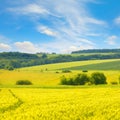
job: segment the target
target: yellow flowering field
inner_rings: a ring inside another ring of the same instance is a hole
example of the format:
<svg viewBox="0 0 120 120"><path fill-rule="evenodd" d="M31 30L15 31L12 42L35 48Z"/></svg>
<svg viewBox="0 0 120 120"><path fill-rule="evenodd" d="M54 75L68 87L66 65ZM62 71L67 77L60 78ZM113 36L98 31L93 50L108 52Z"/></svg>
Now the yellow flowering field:
<svg viewBox="0 0 120 120"><path fill-rule="evenodd" d="M78 71L73 71L70 73L65 73L59 72L61 73L55 73L55 71L42 72L30 71L16 71L18 70L13 71L9 71L1 70L0 77L0 83L1 87L3 85L15 85L16 83L16 81L21 80L28 80L32 82L34 84L32 85L48 86L54 86L59 85L60 81L60 79L64 74L66 77L70 77L75 75L79 73L82 73L82 71L76 70ZM112 81L118 82L119 81L120 71L115 71L111 70L113 71L98 71L98 72L102 72L106 75L107 79L107 82L110 83ZM88 71L87 74L89 75L94 72L95 72L97 71Z"/></svg>
<svg viewBox="0 0 120 120"><path fill-rule="evenodd" d="M83 88L55 89L56 88L52 89L30 88L10 88L12 89L6 88L1 88L0 91L0 120L120 120L120 88L118 87L106 87L108 88L102 87L91 87L89 88Z"/></svg>

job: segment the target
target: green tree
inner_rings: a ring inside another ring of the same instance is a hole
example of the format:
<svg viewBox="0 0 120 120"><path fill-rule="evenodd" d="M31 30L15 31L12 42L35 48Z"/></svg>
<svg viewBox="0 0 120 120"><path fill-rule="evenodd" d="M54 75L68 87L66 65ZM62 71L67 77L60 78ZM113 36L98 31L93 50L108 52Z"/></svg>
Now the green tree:
<svg viewBox="0 0 120 120"><path fill-rule="evenodd" d="M42 56L42 58L47 58L47 54L43 53Z"/></svg>
<svg viewBox="0 0 120 120"><path fill-rule="evenodd" d="M106 84L107 83L106 80L106 76L102 73L98 72L94 72L93 74L92 72L91 79L91 83L94 84L98 85L99 84Z"/></svg>
<svg viewBox="0 0 120 120"><path fill-rule="evenodd" d="M5 68L6 69L11 71L14 70L14 67L10 65L6 65Z"/></svg>
<svg viewBox="0 0 120 120"><path fill-rule="evenodd" d="M79 74L74 77L74 81L75 85L83 85L90 81L90 80L87 74Z"/></svg>

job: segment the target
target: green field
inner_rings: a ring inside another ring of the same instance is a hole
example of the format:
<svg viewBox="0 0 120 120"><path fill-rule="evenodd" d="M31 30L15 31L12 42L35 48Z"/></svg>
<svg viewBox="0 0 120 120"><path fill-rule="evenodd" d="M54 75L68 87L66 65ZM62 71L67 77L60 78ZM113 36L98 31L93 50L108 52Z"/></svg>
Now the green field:
<svg viewBox="0 0 120 120"><path fill-rule="evenodd" d="M118 61L114 61L110 62L112 61L108 62L98 63L92 64L84 65L73 67L72 67L66 69L75 70L120 70L120 60L116 60Z"/></svg>

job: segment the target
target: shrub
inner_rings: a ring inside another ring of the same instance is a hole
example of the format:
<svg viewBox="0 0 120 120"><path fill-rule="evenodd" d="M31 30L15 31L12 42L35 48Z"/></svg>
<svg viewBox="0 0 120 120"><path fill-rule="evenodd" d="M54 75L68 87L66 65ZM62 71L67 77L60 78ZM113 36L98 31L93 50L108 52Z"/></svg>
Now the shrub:
<svg viewBox="0 0 120 120"><path fill-rule="evenodd" d="M89 72L87 70L83 70L82 72Z"/></svg>
<svg viewBox="0 0 120 120"><path fill-rule="evenodd" d="M111 81L110 83L113 85L117 85L119 83L116 81Z"/></svg>
<svg viewBox="0 0 120 120"><path fill-rule="evenodd" d="M72 71L65 69L67 70L62 70L63 73L70 73Z"/></svg>
<svg viewBox="0 0 120 120"><path fill-rule="evenodd" d="M57 70L55 73L59 73Z"/></svg>
<svg viewBox="0 0 120 120"><path fill-rule="evenodd" d="M94 84L98 85L99 84L106 84L106 77L103 73L97 72L95 72L91 74L91 83Z"/></svg>
<svg viewBox="0 0 120 120"><path fill-rule="evenodd" d="M32 82L28 80L18 80L16 83L16 85L32 85Z"/></svg>

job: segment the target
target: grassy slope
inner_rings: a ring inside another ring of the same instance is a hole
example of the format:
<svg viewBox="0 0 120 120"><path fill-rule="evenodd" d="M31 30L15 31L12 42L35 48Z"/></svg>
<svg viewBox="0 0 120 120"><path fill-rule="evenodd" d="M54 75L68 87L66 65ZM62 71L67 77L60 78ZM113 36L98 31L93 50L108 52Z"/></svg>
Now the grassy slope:
<svg viewBox="0 0 120 120"><path fill-rule="evenodd" d="M93 66L98 63L104 64L104 62L106 67L107 62L111 62L115 64L118 60L114 59L112 60L97 60L85 61L73 62L69 62L56 64L52 64L37 66L33 67L29 67L13 70L15 71L8 71L0 70L0 84L5 85L15 85L16 81L19 80L30 80L34 85L38 85L45 86L43 85L49 86L53 86L58 85L60 81L60 77L63 75L67 76L71 76L78 73L82 72L80 69L72 71L72 73L61 73L61 71L60 69L64 68L75 67L79 66L88 65ZM101 72L104 72L108 79L108 81L118 81L118 76L120 75L119 71L107 71L105 70ZM94 71L89 71L88 74L90 74ZM56 71L59 71L59 73L56 73ZM47 72L46 70L47 67ZM104 68L104 65L103 66Z"/></svg>
<svg viewBox="0 0 120 120"><path fill-rule="evenodd" d="M109 62L118 61L118 59L110 59L106 60L92 60L84 61L70 62L58 63L54 64L50 64L37 66L22 68L18 70L23 71L45 71L47 67L48 72L49 71L53 71L65 68L73 67L87 65L91 64L92 66L92 64L103 63Z"/></svg>
<svg viewBox="0 0 120 120"><path fill-rule="evenodd" d="M109 62L98 63L86 65L79 66L67 68L67 69L74 70L120 70L120 60L115 61Z"/></svg>

